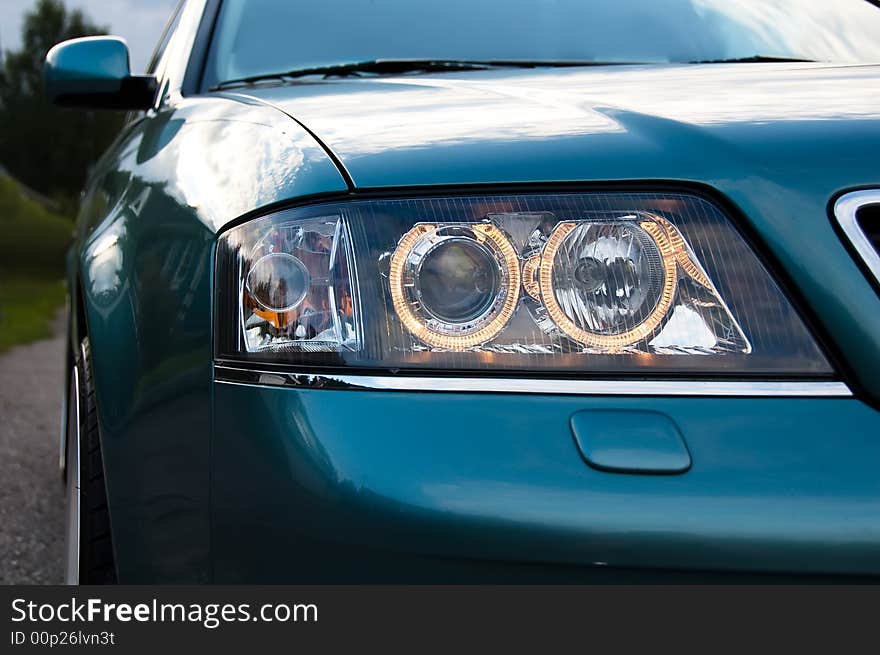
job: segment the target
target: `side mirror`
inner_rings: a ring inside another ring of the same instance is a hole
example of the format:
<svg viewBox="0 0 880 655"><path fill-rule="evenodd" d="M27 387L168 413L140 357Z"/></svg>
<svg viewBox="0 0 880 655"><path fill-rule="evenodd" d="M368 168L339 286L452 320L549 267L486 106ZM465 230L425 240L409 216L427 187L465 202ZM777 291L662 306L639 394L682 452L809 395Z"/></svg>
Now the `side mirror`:
<svg viewBox="0 0 880 655"><path fill-rule="evenodd" d="M121 38L109 36L98 36L73 39L55 45L47 54L43 71L46 94L49 100L58 106L97 109L132 110L147 109L153 106L157 91L157 82L154 76L131 76L130 71L128 46Z"/></svg>

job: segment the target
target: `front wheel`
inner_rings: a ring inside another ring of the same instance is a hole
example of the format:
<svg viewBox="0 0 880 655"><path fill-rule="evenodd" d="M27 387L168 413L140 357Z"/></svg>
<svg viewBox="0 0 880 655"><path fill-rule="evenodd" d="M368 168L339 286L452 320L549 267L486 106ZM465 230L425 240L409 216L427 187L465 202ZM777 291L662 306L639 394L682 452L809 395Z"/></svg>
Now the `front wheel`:
<svg viewBox="0 0 880 655"><path fill-rule="evenodd" d="M65 583L70 584L115 584L117 580L112 541L95 396L93 384L89 341L87 337L81 344L80 355L72 365L68 385L68 408L66 443L66 482L68 507L67 520L67 555L65 565Z"/></svg>

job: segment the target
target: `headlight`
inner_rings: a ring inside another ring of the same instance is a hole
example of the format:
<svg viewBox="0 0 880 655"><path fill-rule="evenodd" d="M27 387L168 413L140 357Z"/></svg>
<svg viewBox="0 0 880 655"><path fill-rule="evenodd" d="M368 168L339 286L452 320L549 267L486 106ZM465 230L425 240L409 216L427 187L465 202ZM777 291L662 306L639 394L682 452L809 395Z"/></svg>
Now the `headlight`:
<svg viewBox="0 0 880 655"><path fill-rule="evenodd" d="M561 193L552 194L363 200L306 206L255 219L221 235L218 247L216 284L217 360L273 363L315 368L423 369L553 371L592 373L710 373L714 374L829 375L832 370L801 321L770 276L720 210L703 198L684 194Z"/></svg>

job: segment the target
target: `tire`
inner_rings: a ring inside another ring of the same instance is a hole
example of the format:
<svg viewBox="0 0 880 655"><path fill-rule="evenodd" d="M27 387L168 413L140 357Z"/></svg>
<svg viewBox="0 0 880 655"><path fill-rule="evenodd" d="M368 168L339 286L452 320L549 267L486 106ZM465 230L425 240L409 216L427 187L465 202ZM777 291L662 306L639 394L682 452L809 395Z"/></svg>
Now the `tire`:
<svg viewBox="0 0 880 655"><path fill-rule="evenodd" d="M69 390L66 457L67 467L66 481L68 492L67 570L65 576L68 584L115 584L117 580L97 413L95 393L93 382L89 339L85 338L81 344L80 355L72 367Z"/></svg>

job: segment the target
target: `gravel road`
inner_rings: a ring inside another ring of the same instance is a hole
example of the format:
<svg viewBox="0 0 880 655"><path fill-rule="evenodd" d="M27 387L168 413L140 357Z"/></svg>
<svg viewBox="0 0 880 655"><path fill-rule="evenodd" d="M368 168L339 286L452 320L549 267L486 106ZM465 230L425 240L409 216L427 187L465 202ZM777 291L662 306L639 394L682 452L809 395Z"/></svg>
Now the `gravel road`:
<svg viewBox="0 0 880 655"><path fill-rule="evenodd" d="M64 340L57 329L55 338L15 348L0 356L0 584L63 584L63 565L65 518L65 495L58 468L59 415L62 393Z"/></svg>

